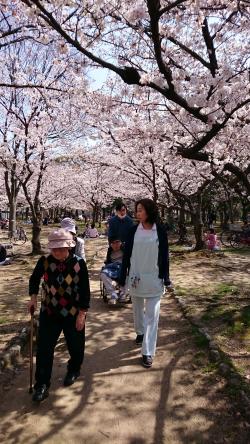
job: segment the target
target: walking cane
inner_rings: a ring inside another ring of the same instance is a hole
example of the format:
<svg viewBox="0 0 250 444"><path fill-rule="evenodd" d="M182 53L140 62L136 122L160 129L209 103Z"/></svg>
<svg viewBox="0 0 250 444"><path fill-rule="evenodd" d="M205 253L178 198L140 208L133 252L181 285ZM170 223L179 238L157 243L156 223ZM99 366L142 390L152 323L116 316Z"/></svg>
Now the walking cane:
<svg viewBox="0 0 250 444"><path fill-rule="evenodd" d="M33 391L33 340L34 322L34 306L31 306L30 311L31 318L30 323L30 355L29 353L30 361L30 380L29 393L32 393Z"/></svg>

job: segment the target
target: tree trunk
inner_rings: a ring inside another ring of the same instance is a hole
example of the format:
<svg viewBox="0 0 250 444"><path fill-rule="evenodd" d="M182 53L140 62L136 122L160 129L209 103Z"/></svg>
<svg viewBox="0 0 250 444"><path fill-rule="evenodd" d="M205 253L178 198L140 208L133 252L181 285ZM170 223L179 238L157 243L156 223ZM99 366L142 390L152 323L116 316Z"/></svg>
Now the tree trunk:
<svg viewBox="0 0 250 444"><path fill-rule="evenodd" d="M247 221L247 217L249 208L249 203L247 203L242 200L241 199L242 207L242 217L241 217L243 222L246 221Z"/></svg>
<svg viewBox="0 0 250 444"><path fill-rule="evenodd" d="M12 196L10 201L9 204L10 208L9 219L9 236L10 238L14 237L14 235L16 231L16 204L17 204L16 200L16 196Z"/></svg>
<svg viewBox="0 0 250 444"><path fill-rule="evenodd" d="M201 250L205 248L205 243L203 239L203 230L202 213L201 208L202 210L202 200L201 196L198 196L198 203L196 207L196 210L193 216L194 233L195 237L196 243L194 250L195 251Z"/></svg>
<svg viewBox="0 0 250 444"><path fill-rule="evenodd" d="M233 224L234 222L234 214L232 200L233 199L229 198L228 203L228 209L230 222Z"/></svg>
<svg viewBox="0 0 250 444"><path fill-rule="evenodd" d="M38 217L33 219L32 234L32 241L31 239L32 245L32 254L34 255L43 253L42 252L40 240L41 228L41 218Z"/></svg>
<svg viewBox="0 0 250 444"><path fill-rule="evenodd" d="M196 243L194 250L196 251L201 250L205 248L205 243L203 239L203 224L201 220L200 221L196 221L194 225L194 231Z"/></svg>
<svg viewBox="0 0 250 444"><path fill-rule="evenodd" d="M15 176L15 167L13 167L10 172L5 170L4 174L5 186L9 204L10 211L9 218L9 236L11 239L14 235L16 230L16 213L17 197L20 189L20 185L17 180Z"/></svg>
<svg viewBox="0 0 250 444"><path fill-rule="evenodd" d="M187 230L185 224L185 212L184 205L181 205L180 211L179 214L178 228L179 234L179 238L177 242L178 245L185 245L187 242Z"/></svg>

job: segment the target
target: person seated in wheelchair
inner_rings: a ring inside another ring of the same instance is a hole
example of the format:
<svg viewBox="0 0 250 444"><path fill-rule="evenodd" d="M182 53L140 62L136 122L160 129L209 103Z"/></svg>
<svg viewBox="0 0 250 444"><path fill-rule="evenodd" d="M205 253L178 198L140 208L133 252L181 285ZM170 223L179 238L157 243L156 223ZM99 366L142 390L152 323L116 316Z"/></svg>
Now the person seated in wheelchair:
<svg viewBox="0 0 250 444"><path fill-rule="evenodd" d="M122 241L116 236L109 239L109 247L107 253L106 259L100 273L100 278L103 283L106 290L111 303L115 304L117 302L125 302L126 298L126 291L125 287L119 287L119 291L117 293L117 288L118 286L117 281L119 277L123 256L123 246Z"/></svg>

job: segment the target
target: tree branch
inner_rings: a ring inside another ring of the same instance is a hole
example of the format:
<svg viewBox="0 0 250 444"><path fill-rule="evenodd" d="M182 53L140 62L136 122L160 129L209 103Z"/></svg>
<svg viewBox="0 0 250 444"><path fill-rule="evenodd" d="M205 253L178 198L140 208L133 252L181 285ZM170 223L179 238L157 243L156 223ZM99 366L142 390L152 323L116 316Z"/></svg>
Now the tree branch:
<svg viewBox="0 0 250 444"><path fill-rule="evenodd" d="M215 49L213 39L210 34L209 28L208 25L207 18L205 18L203 22L202 28L202 32L203 36L207 49L208 55L210 62L210 70L213 77L215 77L216 71L217 69L218 71L218 64L217 62Z"/></svg>

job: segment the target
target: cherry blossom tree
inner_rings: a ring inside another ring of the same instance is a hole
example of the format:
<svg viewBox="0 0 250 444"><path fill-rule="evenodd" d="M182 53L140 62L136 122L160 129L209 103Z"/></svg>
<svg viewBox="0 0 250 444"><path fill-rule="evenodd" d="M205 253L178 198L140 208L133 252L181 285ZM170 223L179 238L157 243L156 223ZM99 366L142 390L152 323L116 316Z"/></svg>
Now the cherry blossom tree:
<svg viewBox="0 0 250 444"><path fill-rule="evenodd" d="M64 74L60 78L68 78L73 74L74 81L72 85L59 81L51 83L43 76L36 79L25 77L20 69L16 70L15 77L3 83L23 92L25 87L35 95L43 95L43 88L51 88L42 111L44 120L52 124L50 112L51 100L62 99L66 89L78 99L73 108L78 110L72 121L72 107L65 106L64 120L76 123L82 120L82 128L71 132L70 149L63 164L66 169L62 175L56 177L55 201L63 197L71 204L79 199L79 207L83 202L96 208L119 195L133 199L146 194L162 205L178 205L179 209L188 208L201 229L195 228L197 246L202 238L201 214L202 208L202 197L208 187L216 181L230 185L248 200L250 188L249 137L249 50L247 40L249 25L249 1L235 0L228 2L221 0L141 0L121 2L117 0L104 1L54 0L16 0L8 5L8 22L13 29L19 22L21 29L12 34L24 38L32 38L43 47L52 47L56 53L55 59ZM109 73L102 91L84 95L84 77L88 69L106 69ZM47 150L49 137L47 128L36 141L36 147ZM75 150L74 138L79 133L85 137L79 137L79 151ZM12 37L2 35L2 40L8 48ZM75 190L74 199L67 192L66 184L71 183L70 191ZM51 108L63 115L54 104Z"/></svg>
<svg viewBox="0 0 250 444"><path fill-rule="evenodd" d="M53 156L59 151L60 153L76 139L78 131L75 124L77 112L74 108L74 93L79 98L77 77L74 78L75 82L74 88L70 87L74 73L73 69L65 70L66 59L62 67L57 58L57 51L51 47L38 48L26 42L18 46L13 45L6 50L6 56L1 67L7 78L9 83L18 79L23 79L25 83L39 84L54 86L54 90L48 89L41 91L40 87L27 90L3 87L0 102L1 114L0 131L2 138L2 144L0 154L0 161L5 169L5 176L6 190L9 198L11 211L11 220L15 219L17 193L21 186L31 210L33 223L33 233L32 237L33 253L39 253L41 249L40 240L41 222L42 218L40 196L46 169ZM81 89L84 94L86 83L81 81Z"/></svg>
<svg viewBox="0 0 250 444"><path fill-rule="evenodd" d="M126 85L135 85L129 89L130 97L136 92L143 102L145 90L152 91L166 110L165 116L170 112L179 124L174 141L175 151L184 158L213 163L220 163L228 171L237 176L249 192L249 158L246 152L249 139L245 137L248 125L249 89L249 51L247 40L249 25L249 2L245 0L232 0L228 2L220 0L179 0L175 1L143 0L120 2L119 0L103 1L89 0L83 4L77 0L71 0L66 3L59 0L46 1L34 0L23 0L17 3L18 15L21 11L28 14L32 24L43 33L45 28L49 29L50 35L63 45L66 51L73 47L85 57L93 67L105 68L119 77ZM229 138L240 127L247 161L242 168L236 164L231 156Z"/></svg>

